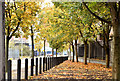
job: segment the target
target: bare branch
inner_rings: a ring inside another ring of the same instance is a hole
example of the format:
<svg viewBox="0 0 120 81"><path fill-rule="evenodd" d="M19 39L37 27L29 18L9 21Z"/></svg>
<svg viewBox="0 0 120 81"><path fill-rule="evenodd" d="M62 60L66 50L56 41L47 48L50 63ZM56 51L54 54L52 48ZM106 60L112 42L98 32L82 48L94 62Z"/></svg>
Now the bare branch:
<svg viewBox="0 0 120 81"><path fill-rule="evenodd" d="M96 37L96 40L97 44L103 48L104 48L104 45L102 46L97 39Z"/></svg>
<svg viewBox="0 0 120 81"><path fill-rule="evenodd" d="M18 22L17 26L10 36L9 37L9 41L11 38L18 29L20 24L20 22Z"/></svg>
<svg viewBox="0 0 120 81"><path fill-rule="evenodd" d="M98 16L90 10L86 4L86 3L83 2L84 5L90 13L98 19L105 22L109 24L111 24L111 21L107 21L107 20L102 18Z"/></svg>
<svg viewBox="0 0 120 81"><path fill-rule="evenodd" d="M81 30L79 31L82 38L84 38L82 33Z"/></svg>

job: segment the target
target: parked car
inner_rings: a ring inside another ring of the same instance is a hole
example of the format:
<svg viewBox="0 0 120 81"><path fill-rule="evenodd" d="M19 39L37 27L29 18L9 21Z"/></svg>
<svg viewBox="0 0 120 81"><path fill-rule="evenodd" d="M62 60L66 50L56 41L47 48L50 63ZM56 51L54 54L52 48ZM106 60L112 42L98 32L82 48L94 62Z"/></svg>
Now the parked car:
<svg viewBox="0 0 120 81"><path fill-rule="evenodd" d="M47 51L46 54L48 56L52 56L52 51Z"/></svg>

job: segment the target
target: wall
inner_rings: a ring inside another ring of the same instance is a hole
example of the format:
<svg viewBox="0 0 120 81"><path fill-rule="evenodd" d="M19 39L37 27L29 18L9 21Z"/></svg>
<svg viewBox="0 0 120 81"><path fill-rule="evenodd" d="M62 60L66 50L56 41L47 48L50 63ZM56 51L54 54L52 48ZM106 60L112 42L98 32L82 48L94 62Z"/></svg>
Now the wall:
<svg viewBox="0 0 120 81"><path fill-rule="evenodd" d="M90 58L101 59L105 60L103 59L105 59L105 53L103 48L99 45L97 44L99 43L94 42L92 43L91 44L91 51ZM83 57L84 55L84 44L80 45L78 47L78 55L79 57ZM103 46L103 41L99 41L101 45L102 44ZM87 56L90 56L88 55L89 51L89 44L88 47L88 51Z"/></svg>

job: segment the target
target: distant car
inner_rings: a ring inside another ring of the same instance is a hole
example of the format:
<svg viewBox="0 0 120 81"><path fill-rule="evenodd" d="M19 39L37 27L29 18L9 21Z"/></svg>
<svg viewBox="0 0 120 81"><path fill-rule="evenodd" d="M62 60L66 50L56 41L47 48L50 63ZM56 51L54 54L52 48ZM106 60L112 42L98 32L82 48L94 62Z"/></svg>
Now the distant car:
<svg viewBox="0 0 120 81"><path fill-rule="evenodd" d="M66 53L63 55L68 55Z"/></svg>
<svg viewBox="0 0 120 81"><path fill-rule="evenodd" d="M48 56L52 56L52 51L47 51L46 54Z"/></svg>
<svg viewBox="0 0 120 81"><path fill-rule="evenodd" d="M40 55L41 56L45 55L44 54L43 50Z"/></svg>
<svg viewBox="0 0 120 81"><path fill-rule="evenodd" d="M59 54L60 55L62 55L61 51Z"/></svg>
<svg viewBox="0 0 120 81"><path fill-rule="evenodd" d="M56 50L55 52L54 50L54 55L56 55ZM57 53L58 56L60 54L58 53Z"/></svg>
<svg viewBox="0 0 120 81"><path fill-rule="evenodd" d="M56 55L56 51L54 51L54 55Z"/></svg>

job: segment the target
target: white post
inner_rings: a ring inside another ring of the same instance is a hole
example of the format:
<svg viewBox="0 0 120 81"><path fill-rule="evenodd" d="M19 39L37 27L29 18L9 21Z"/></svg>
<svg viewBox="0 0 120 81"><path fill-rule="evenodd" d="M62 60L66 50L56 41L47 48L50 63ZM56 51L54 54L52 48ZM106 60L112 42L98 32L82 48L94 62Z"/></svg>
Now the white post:
<svg viewBox="0 0 120 81"><path fill-rule="evenodd" d="M4 81L5 77L5 36L4 38L5 34L5 30L4 32L5 26L5 22L4 11L5 7L4 6L4 2L0 0L0 81Z"/></svg>

